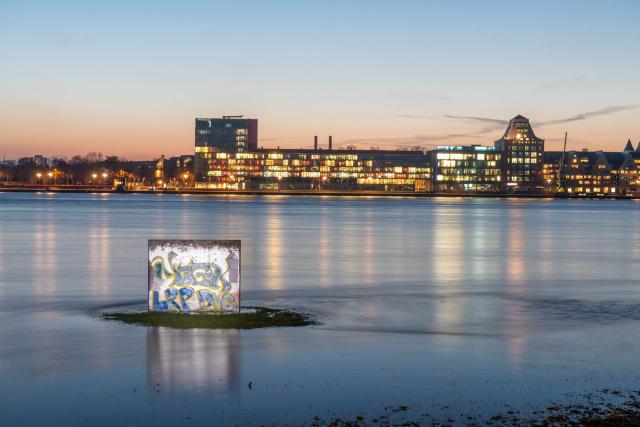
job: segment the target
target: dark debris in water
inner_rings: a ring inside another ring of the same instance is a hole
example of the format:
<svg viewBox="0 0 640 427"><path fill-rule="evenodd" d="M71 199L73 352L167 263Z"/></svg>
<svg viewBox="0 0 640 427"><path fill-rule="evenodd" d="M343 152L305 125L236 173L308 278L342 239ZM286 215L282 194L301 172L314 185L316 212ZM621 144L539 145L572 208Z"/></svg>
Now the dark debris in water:
<svg viewBox="0 0 640 427"><path fill-rule="evenodd" d="M640 426L640 390L625 392L618 390L603 389L596 395L590 394L584 396L586 402L560 405L556 404L550 405L543 409L531 412L532 415L521 416L518 411L510 409L502 413L485 418L462 414L457 418L442 418L432 417L427 413L418 416L408 417L411 408L405 405L384 407L384 414L371 417L358 415L353 418L336 418L328 420L323 420L316 415L311 422L311 426L350 427L356 427L373 425L380 426L485 426L498 427L502 426L517 427L523 426L546 427L581 426L592 427L621 427ZM612 396L616 401L611 401Z"/></svg>

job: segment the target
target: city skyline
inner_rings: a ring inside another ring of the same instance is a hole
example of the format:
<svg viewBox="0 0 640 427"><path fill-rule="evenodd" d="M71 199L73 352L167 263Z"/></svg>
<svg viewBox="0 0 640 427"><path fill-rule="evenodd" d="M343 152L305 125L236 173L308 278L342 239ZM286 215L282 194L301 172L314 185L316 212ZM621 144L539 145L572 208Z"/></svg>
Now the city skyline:
<svg viewBox="0 0 640 427"><path fill-rule="evenodd" d="M411 1L367 7L371 2L304 4L292 2L234 4L192 1L178 4L137 2L133 6L120 1L108 6L85 6L82 2L66 1L59 4L8 2L0 15L0 93L0 154L13 159L30 155L65 156L97 151L136 160L191 153L193 141L193 118L240 114L260 120L259 146L289 148L312 147L314 134L322 144L332 134L335 146L355 145L364 149L374 146L387 149L417 146L491 144L501 137L508 120L519 113L529 118L549 150L560 150L565 130L569 133L568 149L617 150L630 138L635 147L640 139L640 96L639 57L632 55L640 32L635 22L640 5L621 2L598 4L591 2L539 3L535 8L518 2L428 4ZM194 11L203 19L193 21Z"/></svg>

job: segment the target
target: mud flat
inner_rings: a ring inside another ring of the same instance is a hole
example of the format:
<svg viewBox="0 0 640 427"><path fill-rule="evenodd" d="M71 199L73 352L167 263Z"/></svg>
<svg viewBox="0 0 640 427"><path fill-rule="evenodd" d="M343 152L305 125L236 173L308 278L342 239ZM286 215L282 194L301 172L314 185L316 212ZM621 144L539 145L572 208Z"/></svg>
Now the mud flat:
<svg viewBox="0 0 640 427"><path fill-rule="evenodd" d="M404 405L384 407L384 413L374 416L364 414L350 418L336 418L325 420L318 416L314 417L309 424L313 426L350 427L371 425L392 426L455 426L459 425L500 427L521 427L527 426L544 427L569 426L604 427L628 427L640 425L640 389L624 391L613 389L603 389L581 396L575 403L565 404L552 404L524 413L520 409L506 407L503 412L492 416L480 416L462 411L455 417L444 418L434 417L427 413L420 414L420 408L413 408Z"/></svg>
<svg viewBox="0 0 640 427"><path fill-rule="evenodd" d="M272 327L287 327L311 325L316 323L313 317L308 314L285 310L261 307L251 307L244 312L219 315L203 314L191 314L156 312L117 312L105 313L101 315L102 319L142 326L150 326L165 327L177 329L250 329Z"/></svg>

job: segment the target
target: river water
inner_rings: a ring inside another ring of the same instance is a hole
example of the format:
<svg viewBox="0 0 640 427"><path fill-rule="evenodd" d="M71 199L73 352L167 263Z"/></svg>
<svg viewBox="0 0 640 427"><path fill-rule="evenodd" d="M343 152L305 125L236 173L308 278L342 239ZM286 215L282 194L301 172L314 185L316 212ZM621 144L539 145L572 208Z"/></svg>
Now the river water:
<svg viewBox="0 0 640 427"><path fill-rule="evenodd" d="M0 403L3 425L57 424L120 425L191 423L195 425L310 423L316 415L319 419L389 416L394 420L434 417L464 423L467 416L485 418L509 409L527 414L553 402L569 402L597 390L638 387L640 369L640 204L636 201L451 198L404 198L0 193ZM132 326L100 320L99 313L121 306L131 309L145 308L147 285L147 239L242 239L242 304L293 308L317 315L319 326L239 331L181 330Z"/></svg>

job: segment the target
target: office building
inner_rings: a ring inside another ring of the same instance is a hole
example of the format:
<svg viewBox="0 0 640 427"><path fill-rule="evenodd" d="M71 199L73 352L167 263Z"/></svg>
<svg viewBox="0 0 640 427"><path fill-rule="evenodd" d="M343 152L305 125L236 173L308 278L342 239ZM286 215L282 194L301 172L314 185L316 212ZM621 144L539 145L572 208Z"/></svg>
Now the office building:
<svg viewBox="0 0 640 427"><path fill-rule="evenodd" d="M374 150L342 150L280 149L272 150L260 149L253 152L212 153L207 177L196 184L200 188L251 190L293 190L316 191L322 190L341 191L392 191L423 192L430 191L431 171L424 153L420 151Z"/></svg>
<svg viewBox="0 0 640 427"><path fill-rule="evenodd" d="M500 192L502 183L502 153L491 147L474 145L470 146L440 146L433 150L428 152L429 160L433 173L433 191L438 192Z"/></svg>
<svg viewBox="0 0 640 427"><path fill-rule="evenodd" d="M502 138L495 142L495 148L503 153L503 191L537 193L542 192L544 188L543 169L544 140L536 137L528 119L519 115L511 119Z"/></svg>
<svg viewBox="0 0 640 427"><path fill-rule="evenodd" d="M195 118L195 172L197 177L201 179L205 177L208 169L208 164L212 157L212 153L222 152L229 153L253 151L257 150L258 130L258 120L246 118L242 116L224 116L221 118Z"/></svg>

